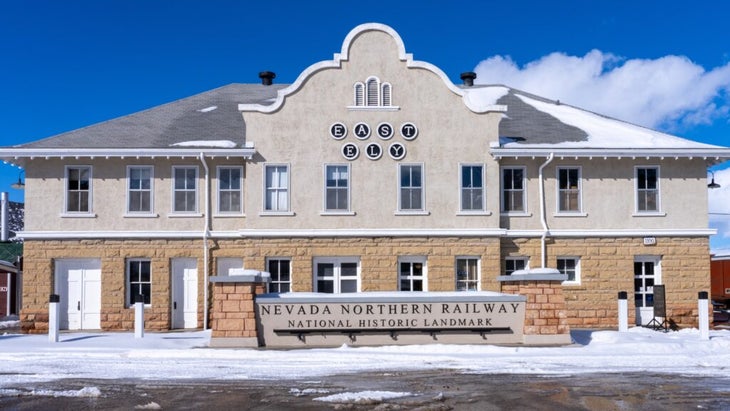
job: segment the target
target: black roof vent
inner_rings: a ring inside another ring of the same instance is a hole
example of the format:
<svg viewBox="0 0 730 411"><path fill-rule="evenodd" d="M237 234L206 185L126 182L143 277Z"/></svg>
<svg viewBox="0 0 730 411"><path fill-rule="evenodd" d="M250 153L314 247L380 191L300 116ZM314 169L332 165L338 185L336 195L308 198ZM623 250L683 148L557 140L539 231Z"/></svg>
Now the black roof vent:
<svg viewBox="0 0 730 411"><path fill-rule="evenodd" d="M464 85L470 87L474 85L474 81L477 77L476 73L474 72L462 72L460 76L461 80L462 80Z"/></svg>
<svg viewBox="0 0 730 411"><path fill-rule="evenodd" d="M273 84L273 80L276 76L277 75L273 72L269 71L264 71L259 73L259 77L262 81L263 86L264 85L269 86Z"/></svg>

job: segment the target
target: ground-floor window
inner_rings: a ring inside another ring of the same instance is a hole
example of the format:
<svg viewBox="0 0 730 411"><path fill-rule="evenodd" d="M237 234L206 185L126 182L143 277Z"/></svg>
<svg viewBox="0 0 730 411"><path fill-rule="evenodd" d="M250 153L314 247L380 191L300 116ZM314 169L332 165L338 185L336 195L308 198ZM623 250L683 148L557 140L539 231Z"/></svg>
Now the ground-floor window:
<svg viewBox="0 0 730 411"><path fill-rule="evenodd" d="M507 257L505 260L505 275L511 275L514 271L527 269L529 260L528 257Z"/></svg>
<svg viewBox="0 0 730 411"><path fill-rule="evenodd" d="M358 257L322 257L314 259L314 273L315 279L314 284L315 288L314 292L331 293L352 293L360 291L360 262Z"/></svg>
<svg viewBox="0 0 730 411"><path fill-rule="evenodd" d="M288 258L269 258L267 261L267 270L270 274L271 278L269 285L269 292L278 293L285 293L291 291L291 260Z"/></svg>
<svg viewBox="0 0 730 411"><path fill-rule="evenodd" d="M426 272L426 257L414 257L411 256L407 257L399 257L398 265L399 267L399 291L427 291Z"/></svg>
<svg viewBox="0 0 730 411"><path fill-rule="evenodd" d="M557 257L557 269L561 274L565 274L569 278L563 283L568 284L580 284L580 259L577 257Z"/></svg>
<svg viewBox="0 0 730 411"><path fill-rule="evenodd" d="M135 304L137 295L142 295L145 304L151 304L151 264L150 260L144 259L131 259L127 261L127 305Z"/></svg>
<svg viewBox="0 0 730 411"><path fill-rule="evenodd" d="M480 259L476 257L458 257L456 260L456 291L479 291L479 285Z"/></svg>

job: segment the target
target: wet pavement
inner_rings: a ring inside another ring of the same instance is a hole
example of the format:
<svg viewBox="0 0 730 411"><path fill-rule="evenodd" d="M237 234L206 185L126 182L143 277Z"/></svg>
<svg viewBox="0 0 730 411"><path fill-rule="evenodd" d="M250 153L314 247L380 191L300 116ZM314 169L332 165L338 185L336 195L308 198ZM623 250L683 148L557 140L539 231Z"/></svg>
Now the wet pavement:
<svg viewBox="0 0 730 411"><path fill-rule="evenodd" d="M730 379L674 375L619 374L558 376L464 374L447 370L422 372L400 372L342 375L303 380L267 381L263 380L215 381L75 380L61 380L32 386L10 387L0 390L0 408L10 410L126 410L143 409L184 410L203 409L228 410L547 410L730 410ZM397 398L383 399L383 392L402 394Z"/></svg>

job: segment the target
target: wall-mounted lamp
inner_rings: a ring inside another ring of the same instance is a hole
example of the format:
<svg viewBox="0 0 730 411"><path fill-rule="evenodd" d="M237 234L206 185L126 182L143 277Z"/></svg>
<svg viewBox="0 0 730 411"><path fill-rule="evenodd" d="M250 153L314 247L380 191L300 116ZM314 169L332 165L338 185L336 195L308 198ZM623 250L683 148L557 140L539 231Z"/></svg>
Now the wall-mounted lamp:
<svg viewBox="0 0 730 411"><path fill-rule="evenodd" d="M25 186L24 182L22 181L21 176L25 171L26 170L22 170L19 172L18 181L15 183L11 184L11 186L13 189L24 190Z"/></svg>
<svg viewBox="0 0 730 411"><path fill-rule="evenodd" d="M714 181L714 174L713 170L708 172L712 174L711 182L707 187L711 189L721 188L720 187L722 186Z"/></svg>

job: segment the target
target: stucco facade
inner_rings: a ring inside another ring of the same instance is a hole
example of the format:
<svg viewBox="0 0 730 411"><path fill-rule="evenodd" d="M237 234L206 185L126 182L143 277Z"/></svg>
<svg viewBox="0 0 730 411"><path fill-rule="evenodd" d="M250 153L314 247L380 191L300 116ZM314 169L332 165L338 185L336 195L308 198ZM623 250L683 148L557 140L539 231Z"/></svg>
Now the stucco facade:
<svg viewBox="0 0 730 411"><path fill-rule="evenodd" d="M522 269L552 267L571 276L562 286L569 326L611 328L617 325L616 292L629 291L631 322L646 323L650 317L653 284L666 286L667 319L683 327L697 324L696 292L709 289L710 269L707 220L706 168L730 156L728 149L686 142L648 147L637 138L637 146L592 148L591 137L526 104L516 105L517 90L453 84L437 67L413 59L395 30L375 23L354 28L334 58L312 65L291 86L229 86L196 96L176 105L115 120L8 151L8 158L26 169L25 271L22 319L24 331L41 332L47 329L48 294L69 292L76 272L100 298L87 303L100 311L67 322L68 328L132 329L134 317L129 300L138 291L147 297L147 329L200 328L216 317L208 277L229 275L229 269L276 270L276 291L325 292L503 290L497 277ZM205 116L221 116L235 109L224 129ZM138 149L121 149L126 129ZM69 197L79 196L82 209L69 210ZM569 147L560 139L573 133L577 135ZM178 107L174 120L163 116ZM517 127L507 119L528 124ZM72 262L84 260L77 271ZM132 207L132 198L145 199ZM185 312L176 312L184 299Z"/></svg>

